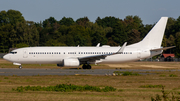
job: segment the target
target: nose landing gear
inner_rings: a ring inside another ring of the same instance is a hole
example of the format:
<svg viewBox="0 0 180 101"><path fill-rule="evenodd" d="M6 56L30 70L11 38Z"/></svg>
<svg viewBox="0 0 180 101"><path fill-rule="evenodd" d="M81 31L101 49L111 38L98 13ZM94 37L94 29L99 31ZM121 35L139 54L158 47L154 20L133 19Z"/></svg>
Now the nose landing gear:
<svg viewBox="0 0 180 101"><path fill-rule="evenodd" d="M22 69L22 66L19 66L19 69Z"/></svg>
<svg viewBox="0 0 180 101"><path fill-rule="evenodd" d="M91 69L91 65L87 64L83 64L82 68L85 69Z"/></svg>

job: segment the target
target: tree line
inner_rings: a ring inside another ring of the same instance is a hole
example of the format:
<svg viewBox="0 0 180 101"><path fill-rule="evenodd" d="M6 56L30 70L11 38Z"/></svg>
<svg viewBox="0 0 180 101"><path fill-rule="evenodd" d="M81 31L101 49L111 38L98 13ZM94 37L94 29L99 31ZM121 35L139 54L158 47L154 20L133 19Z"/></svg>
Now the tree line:
<svg viewBox="0 0 180 101"><path fill-rule="evenodd" d="M76 45L85 46L94 46L98 44L96 43L100 43L103 45L117 46L122 45L124 42L128 42L128 44L132 44L141 40L142 40L154 25L155 24L143 24L141 18L137 16L127 16L123 19L115 18L117 17L110 16L103 18L97 17L96 21L92 22L86 17L80 18L75 21L70 17L64 17L58 21L54 17L50 17L41 22L26 21L22 15L21 11L11 10L6 11L2 10L4 11L0 11L0 52L7 53L9 48L16 48L32 46L78 46ZM163 47L172 46L176 46L176 48L170 50L164 51L167 53L175 53L177 57L180 57L180 15L177 19L169 18L167 24L165 33L162 44Z"/></svg>

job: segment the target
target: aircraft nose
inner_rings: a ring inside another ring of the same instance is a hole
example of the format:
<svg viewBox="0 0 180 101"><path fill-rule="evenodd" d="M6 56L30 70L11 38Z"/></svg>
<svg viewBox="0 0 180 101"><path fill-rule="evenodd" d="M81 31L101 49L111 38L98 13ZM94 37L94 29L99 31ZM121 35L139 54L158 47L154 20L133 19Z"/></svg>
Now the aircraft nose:
<svg viewBox="0 0 180 101"><path fill-rule="evenodd" d="M4 55L3 58L3 59L8 60L8 55Z"/></svg>

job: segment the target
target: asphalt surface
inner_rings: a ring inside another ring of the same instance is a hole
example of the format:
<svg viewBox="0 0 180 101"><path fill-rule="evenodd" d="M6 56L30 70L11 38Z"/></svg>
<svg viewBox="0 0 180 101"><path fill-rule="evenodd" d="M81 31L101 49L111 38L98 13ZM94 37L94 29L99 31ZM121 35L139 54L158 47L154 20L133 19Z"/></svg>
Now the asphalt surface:
<svg viewBox="0 0 180 101"><path fill-rule="evenodd" d="M26 76L41 75L79 75L77 74L82 75L109 75L114 74L112 73L117 70L114 69L93 69L89 70L81 69L34 69L30 68L32 69L22 68L23 69L10 68L6 69L8 68L0 68L0 75L9 76L15 75L20 76Z"/></svg>
<svg viewBox="0 0 180 101"><path fill-rule="evenodd" d="M167 70L161 70L153 69L155 70L151 69L150 70L148 69L143 69L145 70L139 69L93 69L89 70L85 69L37 69L29 68L31 69L24 68L20 69L16 68L0 68L0 75L7 76L17 75L18 76L27 76L44 75L113 75L113 72L116 71L120 71L124 72L122 71L138 72L138 73L143 75L150 74L152 74L147 72L148 71L169 71ZM170 70L173 71L177 71L175 70ZM179 69L178 71L180 71Z"/></svg>

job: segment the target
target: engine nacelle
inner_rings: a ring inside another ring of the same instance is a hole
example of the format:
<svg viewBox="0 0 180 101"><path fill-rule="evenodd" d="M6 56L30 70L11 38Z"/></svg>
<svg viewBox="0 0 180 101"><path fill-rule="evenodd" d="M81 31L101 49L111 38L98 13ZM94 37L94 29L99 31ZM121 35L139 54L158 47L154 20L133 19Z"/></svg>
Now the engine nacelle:
<svg viewBox="0 0 180 101"><path fill-rule="evenodd" d="M62 64L57 64L57 66L71 67L78 67L80 65L80 61L77 59L64 59L62 62Z"/></svg>

